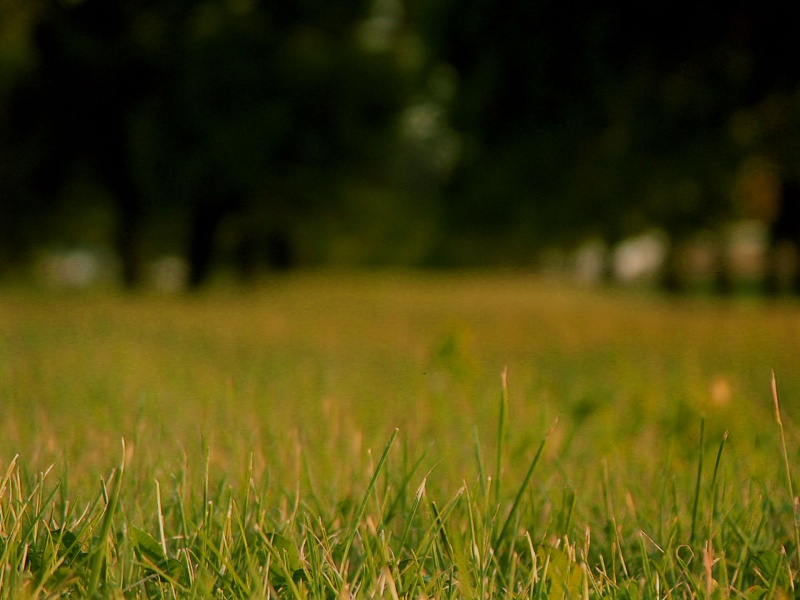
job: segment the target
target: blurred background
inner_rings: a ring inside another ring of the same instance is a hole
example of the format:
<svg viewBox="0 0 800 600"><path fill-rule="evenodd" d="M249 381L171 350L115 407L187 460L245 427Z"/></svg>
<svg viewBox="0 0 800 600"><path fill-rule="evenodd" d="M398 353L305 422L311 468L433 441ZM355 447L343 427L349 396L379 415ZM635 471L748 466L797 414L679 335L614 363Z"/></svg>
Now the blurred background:
<svg viewBox="0 0 800 600"><path fill-rule="evenodd" d="M73 288L104 283L132 288L193 289L219 276L249 282L266 273L297 268L397 266L421 268L506 267L565 273L587 282L617 281L683 289L790 294L799 292L800 188L800 2L716 3L681 0L661 5L512 0L501 5L485 0L161 0L0 0L0 281L36 280Z"/></svg>

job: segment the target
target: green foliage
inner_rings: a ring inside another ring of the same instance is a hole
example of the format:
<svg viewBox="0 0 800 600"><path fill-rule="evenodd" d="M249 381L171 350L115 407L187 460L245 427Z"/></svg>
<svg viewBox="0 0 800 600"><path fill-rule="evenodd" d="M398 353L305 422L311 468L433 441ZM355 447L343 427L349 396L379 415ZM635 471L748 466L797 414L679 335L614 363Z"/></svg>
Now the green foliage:
<svg viewBox="0 0 800 600"><path fill-rule="evenodd" d="M238 267L246 277L257 266L296 261L305 264L530 264L544 248L602 235L612 242L655 226L681 238L734 216L764 216L763 198L742 200L741 181L752 163L770 164L780 178L798 178L800 122L796 99L800 87L792 25L800 16L795 5L699 8L686 0L671 4L654 17L635 6L589 3L575 8L553 0L514 3L498 14L490 3L473 0L304 1L285 8L273 2L215 0L110 4L98 0L21 2L0 3L0 135L0 267L31 260L42 246L116 246L128 284L142 277L138 262L164 253L181 254L191 263L193 285L206 280L213 266Z"/></svg>

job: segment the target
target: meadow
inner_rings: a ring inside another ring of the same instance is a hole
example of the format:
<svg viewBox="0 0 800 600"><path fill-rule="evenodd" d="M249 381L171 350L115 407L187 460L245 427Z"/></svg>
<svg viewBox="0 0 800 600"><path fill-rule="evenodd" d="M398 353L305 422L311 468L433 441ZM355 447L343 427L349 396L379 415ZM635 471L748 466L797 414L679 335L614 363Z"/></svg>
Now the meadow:
<svg viewBox="0 0 800 600"><path fill-rule="evenodd" d="M300 273L267 281L253 290L214 289L192 296L123 295L107 291L73 293L7 289L0 296L0 597L203 598L784 598L799 596L800 524L796 499L800 443L800 378L798 374L800 304L790 300L666 298L642 291L589 289L516 273L427 274ZM781 409L778 414L770 377L774 370Z"/></svg>

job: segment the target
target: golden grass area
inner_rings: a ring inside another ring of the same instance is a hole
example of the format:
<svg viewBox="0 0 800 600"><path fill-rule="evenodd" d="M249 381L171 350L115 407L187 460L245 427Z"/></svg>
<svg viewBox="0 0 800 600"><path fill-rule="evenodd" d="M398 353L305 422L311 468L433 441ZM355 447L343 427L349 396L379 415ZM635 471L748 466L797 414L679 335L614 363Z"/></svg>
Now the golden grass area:
<svg viewBox="0 0 800 600"><path fill-rule="evenodd" d="M475 437L485 449L495 444L502 369L509 369L508 474L517 481L528 467L531 452L558 418L547 448L549 463L540 468L567 482L600 476L602 464L613 464L622 483L629 472L656 482L668 466L695 461L701 417L706 416L706 439L715 447L726 429L731 432L725 457L756 472L775 459L775 478L780 474L769 384L771 370L776 370L790 449L796 449L800 404L800 305L787 301L668 299L644 293L578 288L524 274L305 273L272 280L253 290L217 289L192 297L123 296L106 292L47 295L30 291L0 291L0 470L17 452L33 471L56 463L58 471L69 471L72 485L95 485L98 476L119 462L120 437L127 439L129 472L160 476L201 466L207 451L213 472L239 477L252 454L256 468L287 488L303 483L340 497L356 473L365 473L396 427L404 449L392 460L413 461L424 452L438 484L453 489L476 474Z"/></svg>

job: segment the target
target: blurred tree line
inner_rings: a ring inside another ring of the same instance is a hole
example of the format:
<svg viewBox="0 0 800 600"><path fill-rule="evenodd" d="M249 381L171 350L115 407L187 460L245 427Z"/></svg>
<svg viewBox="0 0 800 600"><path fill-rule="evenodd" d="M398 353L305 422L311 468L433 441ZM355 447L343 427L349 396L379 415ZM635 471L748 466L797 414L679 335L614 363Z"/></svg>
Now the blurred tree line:
<svg viewBox="0 0 800 600"><path fill-rule="evenodd" d="M83 244L114 248L126 286L139 284L146 261L164 254L179 254L188 261L190 285L201 285L218 265L233 266L246 278L262 269L335 263L435 265L530 264L543 248L599 235L611 243L656 226L676 241L729 218L755 217L769 224L775 241L799 239L800 121L800 4L792 2L715 4L683 0L660 6L617 2L567 4L553 0L512 0L502 6L483 0L294 0L279 3L251 0L0 0L0 274L32 261L39 248Z"/></svg>

